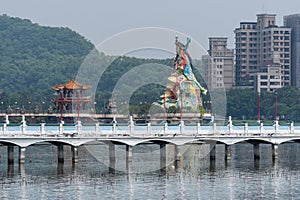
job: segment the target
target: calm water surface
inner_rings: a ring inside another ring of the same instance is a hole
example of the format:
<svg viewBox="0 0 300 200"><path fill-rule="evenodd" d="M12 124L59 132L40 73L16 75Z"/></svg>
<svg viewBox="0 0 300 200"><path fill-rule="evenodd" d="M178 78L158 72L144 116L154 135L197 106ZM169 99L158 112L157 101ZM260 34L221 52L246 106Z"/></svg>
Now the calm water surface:
<svg viewBox="0 0 300 200"><path fill-rule="evenodd" d="M261 161L253 160L253 149L252 145L245 143L232 146L232 158L230 162L224 162L224 145L216 145L216 162L210 162L208 154L209 150L209 145L192 145L183 150L183 156L181 162L176 165L172 161L173 153L168 153L167 157L169 166L164 170L160 170L159 145L141 145L133 148L133 161L130 166L126 165L124 147L120 145L116 149L116 166L121 171L112 171L107 167L108 159L108 146L103 144L91 144L79 148L79 162L73 165L71 159L71 152L69 147L65 145L65 161L62 165L57 163L57 153L56 146L45 143L26 148L26 164L18 166L18 148L15 147L15 166L7 165L7 147L0 146L0 199L300 199L300 159L299 155L300 145L296 143L290 143L279 145L279 159L274 162L271 158L271 145L261 144ZM168 146L167 150L171 152L172 147Z"/></svg>

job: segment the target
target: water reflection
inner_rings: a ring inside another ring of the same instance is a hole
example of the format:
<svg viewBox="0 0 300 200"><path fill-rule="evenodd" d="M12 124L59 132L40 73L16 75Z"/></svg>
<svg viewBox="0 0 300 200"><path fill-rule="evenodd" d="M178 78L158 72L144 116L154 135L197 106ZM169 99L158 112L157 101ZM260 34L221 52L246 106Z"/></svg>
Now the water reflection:
<svg viewBox="0 0 300 200"><path fill-rule="evenodd" d="M23 177L25 177L25 164L19 164L18 167L20 176ZM12 166L10 166L10 167L14 167ZM9 169L9 165L8 167Z"/></svg>
<svg viewBox="0 0 300 200"><path fill-rule="evenodd" d="M57 165L57 175L63 175L64 173L64 163L62 162L58 162Z"/></svg>
<svg viewBox="0 0 300 200"><path fill-rule="evenodd" d="M300 164L298 153L300 149L300 144L284 144L279 146L279 159L272 159L271 145L261 145L260 150L260 160L254 158L252 144L240 144L232 146L232 159L225 159L224 145L216 145L216 156L214 160L210 160L209 145L202 145L196 144L181 147L181 156L179 160L175 160L174 146L167 146L166 167L162 170L150 171L146 173L141 173L140 167L151 169L160 165L159 154L159 145L139 146L133 149L133 161L126 163L126 158L117 153L115 164L120 164L124 171L115 170L111 171L108 165L97 160L83 147L79 147L79 162L75 164L72 163L68 148L65 148L65 163L57 163L56 150L50 145L41 147L37 146L30 147L26 151L26 163L22 165L7 163L6 151L5 147L0 147L1 158L0 163L0 185L1 189L0 198L23 199L58 199L67 197L71 199L124 199L253 199L277 199L298 198L300 191L299 174ZM147 158L139 156L135 157L135 153L147 151L147 149L152 151L153 157ZM96 148L108 148L103 145ZM208 156L198 156L204 153ZM157 162L152 162L155 156ZM110 160L106 154L106 161Z"/></svg>
<svg viewBox="0 0 300 200"><path fill-rule="evenodd" d="M7 174L9 178L13 177L14 175L14 164L12 163L8 163L7 166Z"/></svg>
<svg viewBox="0 0 300 200"><path fill-rule="evenodd" d="M254 170L259 170L260 168L260 159L256 158L254 158Z"/></svg>

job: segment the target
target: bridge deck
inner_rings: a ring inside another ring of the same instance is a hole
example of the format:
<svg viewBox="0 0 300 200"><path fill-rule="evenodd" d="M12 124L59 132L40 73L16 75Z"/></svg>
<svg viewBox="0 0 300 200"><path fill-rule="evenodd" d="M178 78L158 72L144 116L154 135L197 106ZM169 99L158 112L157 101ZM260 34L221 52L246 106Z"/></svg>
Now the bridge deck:
<svg viewBox="0 0 300 200"><path fill-rule="evenodd" d="M43 124L40 126L28 126L24 123L19 126L12 126L2 125L0 132L0 143L12 143L19 146L25 147L41 141L54 142L59 142L69 144L73 146L78 146L92 141L107 142L117 142L132 146L151 141L169 143L180 145L188 143L199 142L207 143L208 142L216 142L230 145L241 142L252 142L278 144L286 142L295 142L300 141L300 131L299 127L287 126L278 127L278 126L271 127L261 126L253 127L216 126L215 124L212 126L200 126L200 124L193 126L186 126L181 124L177 126L168 126L168 124L161 126L152 126L149 124L146 126L136 126L133 124L126 126L118 126L114 124L110 126L101 126L97 124L94 126L83 126L80 124L73 126L65 126L61 124L58 126L46 126Z"/></svg>

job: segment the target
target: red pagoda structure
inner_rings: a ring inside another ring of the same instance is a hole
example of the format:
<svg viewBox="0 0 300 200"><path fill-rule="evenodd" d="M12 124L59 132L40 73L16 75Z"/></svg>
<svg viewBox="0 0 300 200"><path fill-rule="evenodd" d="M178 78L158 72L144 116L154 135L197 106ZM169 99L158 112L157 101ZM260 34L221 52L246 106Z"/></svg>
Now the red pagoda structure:
<svg viewBox="0 0 300 200"><path fill-rule="evenodd" d="M73 77L70 81L64 84L53 86L52 89L56 91L59 95L57 98L53 98L51 102L55 103L56 110L59 110L60 114L60 121L62 121L62 115L63 111L68 112L72 112L72 109L76 108L78 114L77 121L80 121L80 111L82 107L83 109L85 105L91 102L91 97L83 95L84 91L89 89L92 87L89 85L82 84L78 82L76 82Z"/></svg>

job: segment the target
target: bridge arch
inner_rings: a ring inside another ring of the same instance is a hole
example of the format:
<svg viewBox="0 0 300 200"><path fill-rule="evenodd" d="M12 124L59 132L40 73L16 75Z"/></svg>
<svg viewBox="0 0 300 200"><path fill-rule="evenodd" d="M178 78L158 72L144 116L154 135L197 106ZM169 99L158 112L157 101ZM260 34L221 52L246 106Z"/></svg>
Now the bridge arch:
<svg viewBox="0 0 300 200"><path fill-rule="evenodd" d="M153 142L155 144L168 144L181 145L197 142L201 142L201 139L192 138L192 139L175 140L171 138L172 139L165 138L167 139L161 138L148 138L150 139L146 139L135 143L135 145L141 144L149 142Z"/></svg>
<svg viewBox="0 0 300 200"><path fill-rule="evenodd" d="M28 143L27 147L33 145L41 143L48 143L52 145L61 144L65 145L69 145L73 146L75 145L71 142L63 140L56 140L50 139L48 140L39 140L29 143Z"/></svg>
<svg viewBox="0 0 300 200"><path fill-rule="evenodd" d="M191 142L196 141L198 141L206 143L215 143L228 145L232 145L245 142L250 143L263 143L274 144L276 143L268 138L241 138L237 139L227 138L199 138L191 140ZM299 137L299 141L300 143L300 139Z"/></svg>
<svg viewBox="0 0 300 200"><path fill-rule="evenodd" d="M142 144L146 143L151 142L155 144L175 144L177 143L173 141L168 139L153 138L149 139L143 140L135 144L135 145Z"/></svg>
<svg viewBox="0 0 300 200"><path fill-rule="evenodd" d="M275 143L270 140L271 139L263 138L252 138L254 139L250 138L252 139L248 139L245 141L252 144L253 143L262 143L273 144Z"/></svg>
<svg viewBox="0 0 300 200"><path fill-rule="evenodd" d="M5 145L3 146L14 145L19 147L22 146L18 143L13 141L4 140L0 140L0 144Z"/></svg>
<svg viewBox="0 0 300 200"><path fill-rule="evenodd" d="M177 144L174 141L167 139L152 138L136 141L138 140L126 140L118 139L110 138L112 139L96 140L97 142L108 143L110 142L115 143L127 145L131 146L135 146L141 144L152 142L155 144L165 143L166 144Z"/></svg>
<svg viewBox="0 0 300 200"><path fill-rule="evenodd" d="M293 142L300 143L300 137L298 138L284 139L283 139L278 143L281 144L291 142Z"/></svg>

